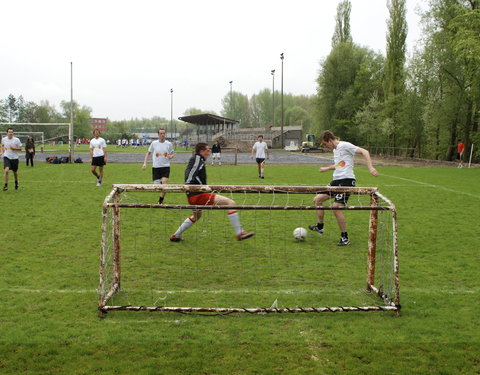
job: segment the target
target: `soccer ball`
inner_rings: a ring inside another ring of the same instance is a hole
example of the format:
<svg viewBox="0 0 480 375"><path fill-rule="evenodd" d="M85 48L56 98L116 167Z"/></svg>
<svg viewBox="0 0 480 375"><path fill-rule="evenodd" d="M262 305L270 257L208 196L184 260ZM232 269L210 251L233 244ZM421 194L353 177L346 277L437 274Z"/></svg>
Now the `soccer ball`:
<svg viewBox="0 0 480 375"><path fill-rule="evenodd" d="M299 228L294 229L293 234L294 238L299 241L303 241L305 240L307 235L307 231L306 229L302 227L297 227Z"/></svg>

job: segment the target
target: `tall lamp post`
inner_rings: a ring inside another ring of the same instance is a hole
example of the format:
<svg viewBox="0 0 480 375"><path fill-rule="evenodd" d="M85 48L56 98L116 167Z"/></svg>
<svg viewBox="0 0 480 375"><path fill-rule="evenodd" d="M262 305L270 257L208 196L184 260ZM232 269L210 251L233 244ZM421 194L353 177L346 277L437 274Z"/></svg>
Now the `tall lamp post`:
<svg viewBox="0 0 480 375"><path fill-rule="evenodd" d="M173 89L172 87L170 91L171 95L171 114L170 127L170 131L172 135L173 123Z"/></svg>
<svg viewBox="0 0 480 375"><path fill-rule="evenodd" d="M274 128L275 124L275 70L273 70L275 69L271 70L272 80L272 125Z"/></svg>
<svg viewBox="0 0 480 375"><path fill-rule="evenodd" d="M232 87L233 81L229 81L230 87L230 110L229 117L232 118L233 118L233 94Z"/></svg>
<svg viewBox="0 0 480 375"><path fill-rule="evenodd" d="M280 54L281 64L281 148L284 149L284 134L283 130L284 122L284 110L283 91L283 67L284 53L282 53Z"/></svg>
<svg viewBox="0 0 480 375"><path fill-rule="evenodd" d="M74 118L73 97L73 62L71 62L71 88L70 109L70 116L69 137L69 163L73 163L74 151L74 135L73 122Z"/></svg>

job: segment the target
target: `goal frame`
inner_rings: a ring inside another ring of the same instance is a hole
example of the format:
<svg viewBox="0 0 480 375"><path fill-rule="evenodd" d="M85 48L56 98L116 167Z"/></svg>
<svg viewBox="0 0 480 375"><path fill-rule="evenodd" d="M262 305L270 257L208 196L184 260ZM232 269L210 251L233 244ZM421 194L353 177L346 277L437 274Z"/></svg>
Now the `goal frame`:
<svg viewBox="0 0 480 375"><path fill-rule="evenodd" d="M397 217L395 205L374 187L350 187L310 186L221 185L172 185L136 184L114 184L111 191L104 200L102 211L102 232L100 257L98 299L98 310L103 313L120 310L131 311L169 311L185 313L238 313L242 312L253 313L338 312L361 311L392 311L399 314L401 309L399 291L398 230ZM126 306L110 305L109 301L121 288L121 243L120 239L121 229L120 211L127 208L151 208L201 210L224 210L228 209L243 210L320 210L370 211L369 220L367 274L365 292L375 294L383 301L385 305L359 306L334 306L290 308L274 308L245 307L231 308L163 306ZM321 192L347 193L370 196L370 206L357 205L335 206L274 206L248 205L224 206L209 206L166 204L121 203L120 195L125 192L184 192L253 193L308 193L315 194ZM377 242L378 211L390 211L392 220L392 241L391 248L392 254L393 292L392 296L385 295L381 287L375 285L375 273ZM112 280L106 289L107 257L107 241L108 211L112 211L111 225L113 244L112 257Z"/></svg>

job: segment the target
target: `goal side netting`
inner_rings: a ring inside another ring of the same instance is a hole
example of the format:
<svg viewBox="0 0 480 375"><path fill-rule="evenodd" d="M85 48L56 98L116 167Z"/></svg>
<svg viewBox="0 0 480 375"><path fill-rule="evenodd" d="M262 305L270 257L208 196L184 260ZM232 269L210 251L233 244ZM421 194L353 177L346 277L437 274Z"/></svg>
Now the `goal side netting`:
<svg viewBox="0 0 480 375"><path fill-rule="evenodd" d="M313 186L230 186L150 185L115 185L104 201L103 208L98 309L103 312L115 310L146 311L172 311L188 313L237 313L371 311L400 311L396 212L394 204L375 188L356 188ZM191 191L217 193L233 199L236 206L201 206L188 204L185 193ZM348 205L338 208L327 201L324 206L315 206L312 199L318 192L349 193ZM342 210L347 219L350 246L336 246L340 233L332 210ZM243 229L256 233L253 237L243 241L237 241L227 211L237 210ZM185 220L192 215L192 210L202 210L202 217L182 234L182 242L171 242L170 237ZM316 222L315 211L319 209L325 210L325 233L321 235L307 228ZM299 241L293 237L294 228L306 228L308 233L305 241ZM166 192L164 204L157 204L160 192Z"/></svg>

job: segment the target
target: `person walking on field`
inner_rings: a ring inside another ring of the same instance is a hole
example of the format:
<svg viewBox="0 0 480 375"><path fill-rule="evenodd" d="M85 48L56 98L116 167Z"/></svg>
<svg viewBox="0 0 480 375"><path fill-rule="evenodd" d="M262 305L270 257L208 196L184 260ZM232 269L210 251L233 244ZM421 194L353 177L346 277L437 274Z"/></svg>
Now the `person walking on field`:
<svg viewBox="0 0 480 375"><path fill-rule="evenodd" d="M257 139L257 142L253 145L251 155L252 159L255 152L256 162L258 166L258 170L259 178L264 179L265 161L265 160L269 158L269 154L267 142L263 142L263 135L259 135Z"/></svg>
<svg viewBox="0 0 480 375"><path fill-rule="evenodd" d="M356 146L351 143L342 141L336 138L332 132L328 130L321 135L321 146L333 151L334 159L334 164L330 166L319 168L321 173L333 170L333 179L328 186L343 187L354 187L356 184L356 179L353 171L355 154L359 153L363 155L367 164L368 169L373 176L379 175L375 168L373 167L369 152L365 149ZM314 200L315 206L320 206L329 199L334 198L333 206L343 207L348 203L349 193L321 192L315 196ZM346 220L342 210L332 210L335 216L340 229L341 235L340 240L336 246L345 246L350 244L347 231ZM324 235L324 210L317 210L317 224L310 225L309 229L316 232L320 235Z"/></svg>
<svg viewBox="0 0 480 375"><path fill-rule="evenodd" d="M96 176L97 180L96 186L101 186L103 178L104 171L104 167L107 162L107 145L104 139L100 137L100 132L97 128L93 132L94 138L91 139L90 144L90 152L91 172ZM97 174L97 167L99 168L99 172Z"/></svg>
<svg viewBox="0 0 480 375"><path fill-rule="evenodd" d="M152 153L152 178L154 184L167 184L169 179L170 171L170 161L174 156L174 149L172 143L165 139L166 137L166 133L165 129L158 129L158 140L153 141L150 145L145 157L142 169L146 168L148 158ZM162 204L165 196L165 192L161 192L158 203Z"/></svg>
<svg viewBox="0 0 480 375"><path fill-rule="evenodd" d="M457 159L459 163L458 166L458 168L463 168L463 163L465 146L461 139L458 140L457 151Z"/></svg>
<svg viewBox="0 0 480 375"><path fill-rule="evenodd" d="M206 160L209 156L211 152L207 143L198 143L195 147L195 155L190 158L185 173L185 184L190 185L207 185L206 166ZM218 194L197 192L188 192L187 198L190 205L207 205L230 206L234 206L235 202L231 199ZM237 240L241 241L251 237L255 234L243 230L240 221L238 211L231 209L227 211L228 217L234 229ZM193 215L187 218L178 228L175 233L170 236L170 241L175 242L180 242L182 233L188 229L201 218L202 210L193 210Z"/></svg>
<svg viewBox="0 0 480 375"><path fill-rule="evenodd" d="M19 157L17 152L22 150L22 144L18 137L14 137L14 132L13 128L7 128L7 136L3 137L1 143L1 154L3 154L4 168L4 184L3 191L7 191L8 187L9 171L12 170L14 174L15 186L15 190L19 189L18 179L18 175Z"/></svg>
<svg viewBox="0 0 480 375"><path fill-rule="evenodd" d="M26 162L26 166L29 166L29 160L32 168L34 166L33 161L33 159L35 155L35 145L34 141L32 137L28 137L26 143L25 147L26 155L25 154Z"/></svg>
<svg viewBox="0 0 480 375"><path fill-rule="evenodd" d="M212 147L212 159L211 164L213 167L215 159L219 160L218 161L218 165L221 166L221 148L219 140L216 140Z"/></svg>

